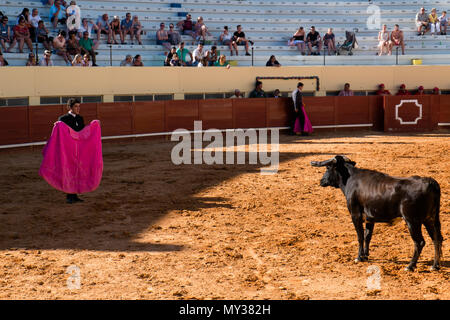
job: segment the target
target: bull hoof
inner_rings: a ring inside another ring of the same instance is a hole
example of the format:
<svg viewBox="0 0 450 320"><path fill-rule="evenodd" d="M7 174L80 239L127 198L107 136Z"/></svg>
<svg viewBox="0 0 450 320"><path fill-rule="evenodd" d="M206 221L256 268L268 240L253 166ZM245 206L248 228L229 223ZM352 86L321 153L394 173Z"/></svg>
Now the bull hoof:
<svg viewBox="0 0 450 320"><path fill-rule="evenodd" d="M357 263L362 262L366 262L368 261L368 257L359 257L355 259L354 262Z"/></svg>
<svg viewBox="0 0 450 320"><path fill-rule="evenodd" d="M406 266L404 270L408 272L413 272L415 268L411 266L407 266L407 268Z"/></svg>
<svg viewBox="0 0 450 320"><path fill-rule="evenodd" d="M431 267L431 271L439 271L440 270L440 266L438 265L434 265Z"/></svg>

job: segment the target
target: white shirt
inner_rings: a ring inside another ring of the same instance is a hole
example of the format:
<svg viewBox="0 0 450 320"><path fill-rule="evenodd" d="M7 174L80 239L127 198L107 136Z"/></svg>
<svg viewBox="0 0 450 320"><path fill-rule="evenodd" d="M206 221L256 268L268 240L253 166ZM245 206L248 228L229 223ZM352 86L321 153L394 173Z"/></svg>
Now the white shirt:
<svg viewBox="0 0 450 320"><path fill-rule="evenodd" d="M204 57L205 57L205 53L202 48L202 51L199 50L199 48L196 48L193 52L194 60L199 61Z"/></svg>
<svg viewBox="0 0 450 320"><path fill-rule="evenodd" d="M294 109L296 105L296 99L297 93L299 90L298 88L296 89L292 92L292 97L294 104Z"/></svg>
<svg viewBox="0 0 450 320"><path fill-rule="evenodd" d="M82 24L78 30L78 32L82 34L86 31L87 31L89 35L88 36L90 39L91 37L91 35L93 26L92 24L88 22L87 30Z"/></svg>
<svg viewBox="0 0 450 320"><path fill-rule="evenodd" d="M31 25L35 28L39 27L38 26L38 22L41 20L42 20L39 14L35 16L33 16L31 15L29 20L30 20Z"/></svg>

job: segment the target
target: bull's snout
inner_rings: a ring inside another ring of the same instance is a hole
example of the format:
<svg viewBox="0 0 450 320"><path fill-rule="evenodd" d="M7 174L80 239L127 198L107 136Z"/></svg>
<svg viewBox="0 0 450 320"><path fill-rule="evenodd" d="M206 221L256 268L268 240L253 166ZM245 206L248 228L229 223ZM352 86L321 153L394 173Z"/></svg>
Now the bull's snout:
<svg viewBox="0 0 450 320"><path fill-rule="evenodd" d="M323 179L320 180L320 185L321 187L325 187L329 186L329 184L327 180Z"/></svg>

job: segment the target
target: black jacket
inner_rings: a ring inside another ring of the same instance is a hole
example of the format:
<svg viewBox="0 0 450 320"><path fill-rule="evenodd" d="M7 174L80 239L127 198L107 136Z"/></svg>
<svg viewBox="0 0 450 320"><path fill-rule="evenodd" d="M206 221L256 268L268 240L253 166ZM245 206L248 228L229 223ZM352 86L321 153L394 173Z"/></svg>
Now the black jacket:
<svg viewBox="0 0 450 320"><path fill-rule="evenodd" d="M83 117L79 116L81 115L76 115L75 117L71 114L68 113L64 115L59 117L58 120L63 122L73 129L75 131L81 131L85 126Z"/></svg>

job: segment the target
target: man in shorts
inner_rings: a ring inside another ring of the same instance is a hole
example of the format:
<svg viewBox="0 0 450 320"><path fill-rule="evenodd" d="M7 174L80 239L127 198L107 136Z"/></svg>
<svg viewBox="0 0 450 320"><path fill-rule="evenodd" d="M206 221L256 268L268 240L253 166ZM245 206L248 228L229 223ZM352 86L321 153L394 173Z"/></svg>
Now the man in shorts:
<svg viewBox="0 0 450 320"><path fill-rule="evenodd" d="M50 19L52 23L54 28L56 28L58 23L65 25L67 20L66 8L62 5L60 0L55 0L55 1L51 8L50 9Z"/></svg>
<svg viewBox="0 0 450 320"><path fill-rule="evenodd" d="M233 42L238 46L245 46L246 54L244 55L248 56L252 56L251 55L249 52L249 44L250 42L253 46L253 42L247 39L246 40L245 34L242 30L242 26L241 25L237 25L237 29L234 33L233 36ZM236 55L238 55L238 51L236 47Z"/></svg>

